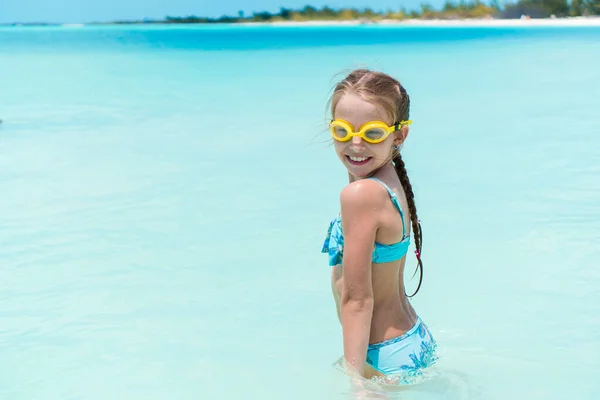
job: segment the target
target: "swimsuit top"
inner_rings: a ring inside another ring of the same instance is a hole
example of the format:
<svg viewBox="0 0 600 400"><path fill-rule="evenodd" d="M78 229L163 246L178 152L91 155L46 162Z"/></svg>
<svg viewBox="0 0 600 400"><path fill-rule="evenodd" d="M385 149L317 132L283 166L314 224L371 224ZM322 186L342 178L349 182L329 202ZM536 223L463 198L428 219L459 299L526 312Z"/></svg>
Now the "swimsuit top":
<svg viewBox="0 0 600 400"><path fill-rule="evenodd" d="M369 178L378 182L384 186L388 192L392 202L398 210L402 219L403 229L402 241L389 245L375 242L372 257L372 263L382 263L389 262L400 259L407 253L410 243L410 236L406 236L406 229L404 219L404 215L396 194L383 182L376 178ZM344 242L342 228L341 213L330 222L326 238L321 253L328 253L329 261L329 266L334 266L342 263Z"/></svg>

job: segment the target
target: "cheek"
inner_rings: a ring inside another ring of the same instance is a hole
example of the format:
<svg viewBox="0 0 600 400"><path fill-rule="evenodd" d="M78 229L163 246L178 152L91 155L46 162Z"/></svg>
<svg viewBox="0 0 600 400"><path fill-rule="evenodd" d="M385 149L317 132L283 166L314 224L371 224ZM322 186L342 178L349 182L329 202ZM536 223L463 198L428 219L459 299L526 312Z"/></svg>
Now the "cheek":
<svg viewBox="0 0 600 400"><path fill-rule="evenodd" d="M334 148L336 153L340 153L345 149L346 145L346 143L340 142L334 140L333 143Z"/></svg>
<svg viewBox="0 0 600 400"><path fill-rule="evenodd" d="M393 140L388 140L389 138L380 144L372 145L377 147L372 148L379 156L384 158L388 156L391 152L393 147Z"/></svg>

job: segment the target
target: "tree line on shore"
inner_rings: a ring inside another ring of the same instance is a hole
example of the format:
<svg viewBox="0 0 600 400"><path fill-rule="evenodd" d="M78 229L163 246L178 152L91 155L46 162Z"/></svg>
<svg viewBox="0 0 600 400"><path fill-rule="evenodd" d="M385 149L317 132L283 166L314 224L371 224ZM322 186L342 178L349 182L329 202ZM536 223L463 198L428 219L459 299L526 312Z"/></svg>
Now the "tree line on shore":
<svg viewBox="0 0 600 400"><path fill-rule="evenodd" d="M524 15L531 18L568 17L600 15L600 0L534 0L520 0L515 3L508 3L500 4L498 0L492 0L488 5L479 0L453 2L448 0L439 10L424 2L418 10L408 10L404 7L394 10L376 11L369 8L360 9L354 8L348 8L334 9L327 6L319 8L307 5L300 9L280 8L279 12L273 13L265 11L253 12L250 16L241 11L235 16L224 15L218 18L199 17L195 16L177 17L167 16L164 21L144 21L148 22L185 23L238 23L242 22L331 21L343 21L358 20L366 22L376 22L382 20L426 19L500 18L508 19L513 18L519 18Z"/></svg>

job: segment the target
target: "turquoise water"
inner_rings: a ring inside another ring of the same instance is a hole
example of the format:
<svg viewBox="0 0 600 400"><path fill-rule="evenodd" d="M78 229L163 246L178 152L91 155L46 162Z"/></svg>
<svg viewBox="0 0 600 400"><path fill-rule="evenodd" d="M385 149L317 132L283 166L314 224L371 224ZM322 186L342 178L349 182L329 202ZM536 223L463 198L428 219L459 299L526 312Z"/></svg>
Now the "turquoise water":
<svg viewBox="0 0 600 400"><path fill-rule="evenodd" d="M0 199L0 399L351 399L349 380L332 366L342 354L341 333L330 291L329 268L320 248L347 178L324 132L325 103L336 74L363 65L397 76L409 90L413 123L404 154L424 232L424 284L413 303L439 342L441 359L430 381L398 391L372 386L372 399L597 399L600 395L600 244L600 28L447 28L347 27L341 28L209 27L117 27L0 29L0 180L3 184ZM415 260L409 260L406 273L412 275Z"/></svg>

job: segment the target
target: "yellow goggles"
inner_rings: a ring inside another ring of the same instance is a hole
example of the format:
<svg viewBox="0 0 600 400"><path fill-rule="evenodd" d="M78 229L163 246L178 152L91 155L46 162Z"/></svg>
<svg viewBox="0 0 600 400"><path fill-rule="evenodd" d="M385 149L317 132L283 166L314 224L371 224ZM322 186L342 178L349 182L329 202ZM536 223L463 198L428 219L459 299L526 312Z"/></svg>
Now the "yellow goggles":
<svg viewBox="0 0 600 400"><path fill-rule="evenodd" d="M381 121L371 121L364 124L360 127L358 132L354 132L354 129L352 125L346 121L339 119L330 121L330 131L333 138L338 141L343 142L349 141L353 137L357 136L369 143L379 143L385 140L389 135L391 133L397 130L402 126L411 124L412 120L402 121L390 126Z"/></svg>

